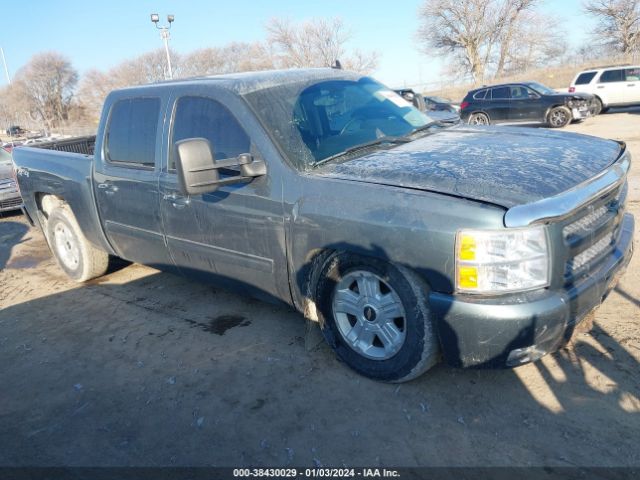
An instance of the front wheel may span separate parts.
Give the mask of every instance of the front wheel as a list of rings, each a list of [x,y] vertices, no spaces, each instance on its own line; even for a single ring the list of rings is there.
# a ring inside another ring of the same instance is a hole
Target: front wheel
[[[323,265],[316,291],[316,297],[321,328],[325,338],[340,359],[357,372],[372,379],[391,382],[404,382],[417,377],[437,363],[439,356],[439,346],[426,300],[428,288],[420,278],[408,269],[383,261],[348,253],[338,253],[329,258]]]
[[[106,271],[108,266],[108,254],[94,247],[84,236],[72,212],[68,207],[63,205],[55,208],[51,211],[47,223],[47,238],[52,251],[59,265],[71,279],[81,282],[103,275]]]
[[[550,127],[555,128],[560,128],[565,126],[571,121],[572,117],[571,111],[567,108],[562,106],[552,108],[548,115],[548,123]]]

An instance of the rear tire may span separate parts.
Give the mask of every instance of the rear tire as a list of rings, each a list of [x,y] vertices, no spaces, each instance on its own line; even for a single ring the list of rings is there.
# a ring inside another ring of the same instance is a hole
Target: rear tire
[[[570,123],[572,119],[572,115],[570,110],[563,106],[559,106],[551,109],[548,114],[547,119],[548,125],[552,128],[561,128],[565,126]]]
[[[70,278],[77,282],[83,282],[103,275],[107,270],[109,257],[107,253],[96,248],[85,238],[71,210],[65,205],[56,206],[50,213],[47,223],[47,238],[51,249],[59,265]]]
[[[321,269],[315,295],[321,329],[326,340],[341,360],[358,373],[375,380],[390,382],[404,382],[416,378],[437,363],[440,357],[439,345],[427,303],[428,287],[417,275],[406,268],[373,258],[342,252],[333,255],[326,260]]]
[[[490,120],[488,116],[486,114],[482,113],[474,113],[469,117],[468,124],[473,125],[490,125]]]
[[[596,97],[592,100],[590,108],[590,112],[592,116],[596,116],[600,114],[603,110],[603,106],[601,100]]]

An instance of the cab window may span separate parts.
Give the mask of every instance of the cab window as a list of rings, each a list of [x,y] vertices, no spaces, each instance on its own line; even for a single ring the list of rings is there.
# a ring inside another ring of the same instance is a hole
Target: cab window
[[[108,162],[125,166],[153,168],[155,164],[155,155],[156,139],[160,108],[160,98],[132,98],[118,101],[111,108],[105,140],[105,155]]]
[[[181,140],[189,138],[203,138],[208,139],[212,147],[215,159],[233,158],[241,154],[250,152],[250,140],[248,135],[230,111],[220,103],[210,98],[194,96],[185,96],[178,99],[175,111],[172,138],[172,145]],[[169,169],[174,171],[175,165],[174,153],[172,148],[169,164]]]

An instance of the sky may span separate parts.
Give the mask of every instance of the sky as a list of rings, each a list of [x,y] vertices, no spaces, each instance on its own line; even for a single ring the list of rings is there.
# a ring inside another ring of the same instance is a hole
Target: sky
[[[266,38],[265,23],[275,17],[301,21],[319,17],[340,17],[353,35],[347,47],[379,52],[379,66],[373,76],[392,87],[398,87],[431,84],[440,86],[441,73],[446,61],[420,50],[416,37],[419,21],[417,13],[424,0],[405,0],[393,2],[374,0],[266,0],[262,1],[176,0],[30,0],[15,8],[15,2],[0,0],[1,11],[8,12],[0,32],[0,45],[3,49],[10,75],[26,64],[35,53],[54,50],[64,54],[81,74],[93,68],[106,70],[126,59],[163,46],[158,32],[150,20],[150,13],[158,13],[163,21],[167,14],[175,14],[175,21],[171,30],[170,46],[181,54],[195,49],[223,45],[233,41],[259,41]],[[560,18],[566,18],[566,38],[571,49],[585,41],[592,22],[581,10],[582,0],[542,0],[541,11]],[[0,75],[0,86],[7,83],[5,75]]]

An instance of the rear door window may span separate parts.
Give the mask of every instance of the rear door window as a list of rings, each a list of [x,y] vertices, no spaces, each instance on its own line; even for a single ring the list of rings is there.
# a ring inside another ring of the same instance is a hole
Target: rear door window
[[[506,86],[507,87],[499,87],[491,89],[491,99],[494,100],[500,100],[509,99],[510,97],[510,87]]]
[[[619,82],[624,81],[624,75],[625,69],[617,69],[615,70],[608,70],[603,72],[600,78],[600,83],[604,83]]]
[[[105,150],[107,162],[137,167],[153,168],[155,164],[155,155],[156,139],[160,108],[160,98],[132,98],[118,101],[112,106],[106,136],[106,146]]]
[[[595,76],[597,72],[584,72],[586,73],[581,73],[578,77],[575,82],[575,85],[585,85],[590,83],[591,81]]]
[[[248,135],[231,112],[222,104],[212,98],[193,96],[185,96],[178,100],[175,112],[172,141],[172,145],[178,141],[189,138],[204,138],[210,141],[215,159],[232,158],[244,153],[250,153],[250,140]],[[173,153],[170,155],[169,170],[175,170],[175,160]]]
[[[625,70],[626,81],[630,82],[635,81],[639,81],[640,79],[640,67],[633,67],[635,68],[630,68]]]

